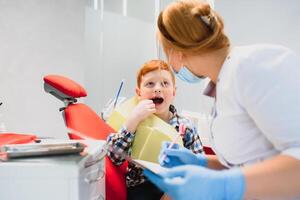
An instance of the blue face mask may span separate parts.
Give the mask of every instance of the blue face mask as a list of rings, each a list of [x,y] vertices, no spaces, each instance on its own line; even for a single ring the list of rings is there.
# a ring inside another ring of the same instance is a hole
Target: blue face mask
[[[204,79],[206,78],[202,76],[200,77],[199,77],[195,75],[189,70],[188,69],[187,67],[183,66],[182,66],[178,72],[175,72],[176,77],[177,77],[183,81],[190,83],[198,83]]]

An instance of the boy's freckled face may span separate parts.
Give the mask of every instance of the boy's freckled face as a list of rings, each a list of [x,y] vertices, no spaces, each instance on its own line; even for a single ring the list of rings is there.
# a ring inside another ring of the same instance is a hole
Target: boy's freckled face
[[[170,104],[173,102],[175,95],[175,86],[172,80],[172,77],[169,71],[165,70],[157,70],[149,72],[143,76],[141,81],[140,88],[136,88],[136,92],[140,100],[145,99],[151,99],[155,103],[156,113],[157,114],[168,112]]]

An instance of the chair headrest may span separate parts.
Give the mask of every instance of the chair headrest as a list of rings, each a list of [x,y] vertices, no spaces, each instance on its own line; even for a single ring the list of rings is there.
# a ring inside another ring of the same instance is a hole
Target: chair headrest
[[[66,77],[59,75],[48,75],[43,78],[44,80],[44,87],[45,91],[53,95],[63,101],[63,100],[68,99],[73,99],[87,96],[87,93],[85,89],[80,85],[74,81]]]

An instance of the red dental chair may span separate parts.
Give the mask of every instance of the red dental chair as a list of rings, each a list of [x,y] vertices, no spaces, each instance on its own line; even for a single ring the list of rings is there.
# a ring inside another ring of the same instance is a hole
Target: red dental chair
[[[44,77],[44,87],[45,91],[51,94],[60,100],[64,102],[65,106],[59,109],[62,113],[67,127],[85,135],[79,135],[75,133],[68,133],[70,139],[89,139],[106,140],[107,136],[111,133],[116,132],[112,128],[103,121],[92,109],[86,105],[82,103],[77,103],[77,98],[85,97],[87,94],[84,88],[77,83],[70,79],[63,76],[57,75],[48,75]],[[106,170],[105,180],[106,196],[106,200],[126,200],[126,189],[125,174],[127,166],[127,161],[120,166],[115,166],[108,157],[105,158]]]

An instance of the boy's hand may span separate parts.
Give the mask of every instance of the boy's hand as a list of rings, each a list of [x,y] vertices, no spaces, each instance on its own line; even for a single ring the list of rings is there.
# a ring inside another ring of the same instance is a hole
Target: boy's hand
[[[156,112],[155,105],[152,100],[146,99],[145,100],[141,100],[138,104],[134,109],[132,113],[130,114],[136,118],[136,120],[142,121],[148,117],[150,115]]]
[[[128,131],[132,132],[136,132],[135,131],[139,123],[145,119],[150,115],[156,112],[155,105],[152,100],[146,99],[145,100],[141,100],[138,104],[133,110],[126,122],[125,125]]]

